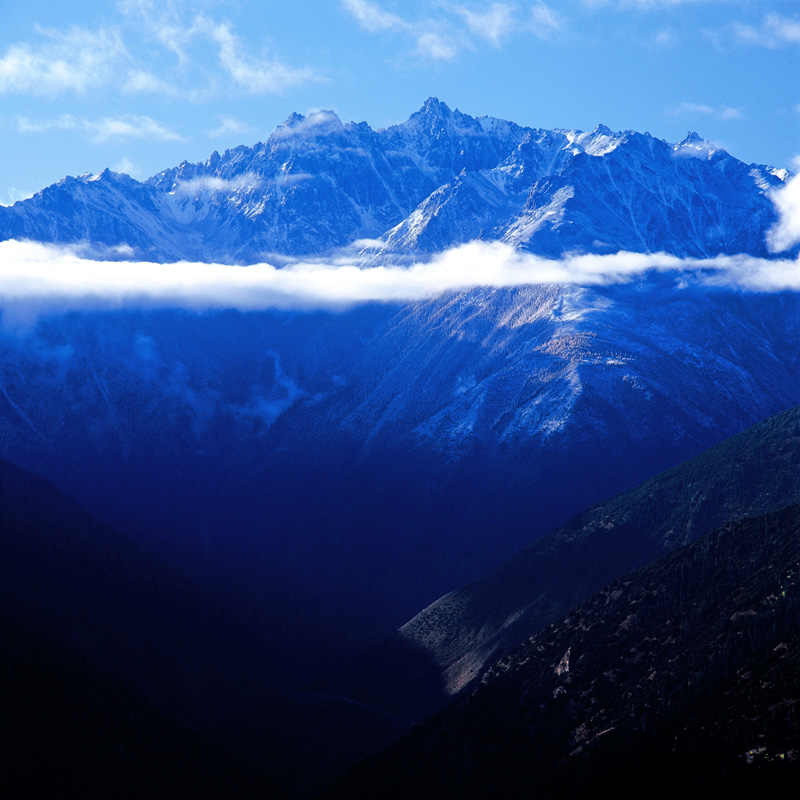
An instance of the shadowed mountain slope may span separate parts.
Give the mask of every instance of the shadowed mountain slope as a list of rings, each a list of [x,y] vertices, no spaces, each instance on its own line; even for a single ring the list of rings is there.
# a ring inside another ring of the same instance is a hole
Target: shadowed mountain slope
[[[3,723],[3,748],[0,787],[6,797],[141,798],[147,796],[189,796],[202,798],[267,796],[278,798],[275,788],[259,771],[176,722],[151,705],[130,683],[102,672],[81,656],[40,636],[26,632],[0,614],[0,711]]]
[[[321,651],[350,652],[384,636],[445,592],[480,576],[587,505],[631,486],[772,414],[800,402],[800,295],[762,295],[680,289],[665,276],[649,276],[634,287],[527,287],[499,290],[479,288],[401,306],[361,306],[342,313],[127,311],[48,316],[27,332],[0,337],[0,456],[47,478],[103,521],[237,605],[241,613],[278,640],[286,673],[306,672]]]
[[[573,608],[567,617],[541,631],[497,662],[482,678],[476,689],[383,753],[358,768],[342,783],[336,797],[503,798],[530,797],[618,797],[698,795],[736,786],[759,787],[760,792],[788,787],[800,771],[800,688],[796,680],[800,649],[800,507],[793,507],[733,523],[617,581]]]
[[[280,673],[270,644],[177,572],[103,524],[47,482],[6,462],[0,462],[0,612],[11,620],[58,645],[81,655],[103,672],[122,677],[151,702],[181,720],[210,730],[220,719],[247,708],[271,692]]]
[[[411,715],[425,716],[478,678],[491,662],[616,577],[637,568],[727,522],[777,509],[800,500],[800,406],[769,419],[631,490],[586,510],[484,577],[445,595],[408,622],[390,639],[367,653],[347,685],[355,695]]]

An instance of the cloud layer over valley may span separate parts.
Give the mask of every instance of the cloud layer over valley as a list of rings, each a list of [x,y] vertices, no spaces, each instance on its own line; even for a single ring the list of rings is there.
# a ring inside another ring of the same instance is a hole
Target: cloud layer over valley
[[[74,249],[10,240],[0,244],[0,302],[4,327],[25,326],[44,314],[80,310],[110,310],[118,308],[176,307],[200,311],[227,308],[246,310],[284,309],[288,310],[339,309],[366,302],[406,302],[478,286],[495,287],[553,283],[592,286],[631,282],[651,271],[674,275],[677,286],[702,285],[748,291],[800,290],[800,262],[796,259],[767,260],[746,256],[721,256],[711,259],[682,259],[666,254],[619,253],[612,255],[579,255],[553,260],[519,252],[504,244],[474,242],[449,250],[428,261],[408,267],[378,266],[363,268],[347,263],[298,262],[281,268],[265,263],[246,267],[201,263],[158,264],[132,261],[101,261],[84,258]]]

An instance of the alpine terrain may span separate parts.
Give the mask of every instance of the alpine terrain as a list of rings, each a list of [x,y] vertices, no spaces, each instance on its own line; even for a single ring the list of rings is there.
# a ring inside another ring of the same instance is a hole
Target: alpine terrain
[[[778,219],[775,198],[792,177],[786,170],[745,163],[692,133],[676,144],[637,133],[525,128],[496,118],[473,118],[431,98],[405,122],[379,131],[328,112],[292,116],[263,142],[182,164],[143,181],[109,171],[67,178],[0,211],[0,243],[69,257],[107,275],[183,261],[180,268],[309,276],[322,265],[339,281],[390,274],[398,283],[431,267],[461,270],[463,251],[512,255],[564,269],[582,257],[621,264],[618,277],[471,281],[407,298],[367,292],[346,302],[310,304],[287,295],[280,304],[52,298],[30,308],[0,286],[0,637],[20,697],[34,698],[54,674],[53,720],[69,718],[69,690],[74,687],[118,735],[124,752],[135,752],[170,786],[176,772],[159,759],[157,741],[179,753],[178,766],[204,759],[209,793],[235,771],[237,792],[251,781],[293,795],[311,794],[457,696],[460,710],[496,694],[536,715],[535,738],[549,719],[565,722],[547,754],[559,763],[608,722],[649,754],[642,721],[620,722],[653,701],[647,686],[667,687],[674,705],[652,710],[657,738],[675,732],[675,708],[696,707],[680,681],[710,641],[689,630],[651,650],[676,665],[651,684],[646,673],[611,672],[631,684],[631,703],[586,716],[586,732],[562,706],[581,691],[580,709],[590,708],[605,656],[587,657],[586,683],[553,696],[549,668],[590,616],[599,648],[619,628],[619,653],[644,652],[656,626],[666,630],[695,601],[709,625],[734,615],[761,623],[799,502],[797,408],[800,403],[800,295],[754,282],[731,283],[714,271],[721,255],[747,278],[752,261],[791,266],[798,250],[775,254],[766,239]],[[794,643],[790,617],[743,647],[714,639],[730,666],[706,674],[723,694],[737,670],[771,669],[770,648]],[[642,622],[621,627],[628,606],[672,586]],[[680,578],[688,569],[721,576],[719,597]],[[746,724],[722,759],[760,746]],[[535,691],[521,690],[513,678],[535,661]],[[687,723],[686,741],[704,731],[705,706]],[[529,739],[509,740],[509,757],[525,758]],[[733,568],[753,564],[752,586]],[[443,755],[443,774],[464,754]]]

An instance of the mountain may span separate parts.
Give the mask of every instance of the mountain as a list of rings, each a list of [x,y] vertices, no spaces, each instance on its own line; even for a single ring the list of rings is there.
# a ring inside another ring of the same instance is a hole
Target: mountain
[[[22,636],[25,631],[44,642],[41,649],[67,654],[54,660],[69,670],[74,659],[68,653],[77,654],[99,673],[117,676],[148,704],[195,728],[212,731],[220,721],[250,708],[272,693],[281,680],[272,647],[261,640],[260,632],[230,614],[182,571],[171,568],[130,540],[100,522],[47,481],[0,460],[0,616]]]
[[[0,676],[4,690],[0,702],[4,734],[3,770],[0,776],[0,789],[9,797],[99,797],[138,798],[153,794],[190,794],[194,797],[252,797],[254,793],[283,797],[259,771],[179,723],[148,702],[130,683],[103,672],[82,656],[31,631],[27,631],[0,614]]]
[[[800,506],[791,507],[731,524],[619,580],[574,607],[569,614],[530,638],[487,670],[475,690],[386,751],[353,771],[334,794],[338,797],[490,798],[615,797],[719,796],[728,789],[784,790],[795,784],[800,769],[797,668],[800,661]]]
[[[441,676],[461,686],[505,646],[511,614],[524,620],[526,572],[492,608],[484,632],[475,636],[469,603],[442,616],[443,626],[399,638],[406,650],[389,673],[395,696],[409,697],[403,675],[410,650],[434,694],[398,715],[383,694],[374,702],[335,682],[347,663],[442,596],[484,575],[583,508],[626,490],[761,420],[800,403],[800,294],[744,292],[653,270],[619,285],[477,287],[401,303],[366,302],[335,311],[202,311],[129,305],[115,311],[50,309],[17,325],[4,314],[0,328],[0,450],[4,523],[0,603],[14,621],[132,685],[149,703],[292,775],[309,792],[359,755],[398,735],[414,717],[441,701]],[[264,142],[174,168],[142,182],[110,172],[70,178],[0,212],[0,237],[80,245],[79,253],[105,259],[200,260],[245,263],[336,253],[363,265],[411,262],[476,237],[547,255],[665,250],[678,255],[767,254],[763,235],[777,217],[769,193],[787,179],[786,172],[740,162],[693,135],[675,145],[638,133],[542,131],[460,113],[432,98],[405,123],[383,130],[341,121],[330,112],[292,116]],[[588,575],[566,576],[540,626],[618,574],[664,552],[663,540],[641,543],[632,531],[615,564],[591,536],[565,548]]]
[[[361,253],[363,262],[422,257],[473,239],[499,240],[532,252],[556,257],[566,252],[659,252],[698,257],[740,253],[768,256],[763,234],[777,218],[768,193],[787,179],[787,170],[743,163],[692,134],[676,145],[633,131],[615,133],[601,125],[591,132],[532,129],[489,117],[472,118],[431,97],[406,122],[374,132],[366,123],[344,123],[330,110],[291,116],[262,143],[212,154],[205,163],[183,163],[141,182],[109,170],[65,179],[8,208],[0,206],[0,238],[87,245],[94,256],[162,261],[191,260],[249,263],[281,256],[306,256],[352,246],[364,238],[379,239],[378,247]]]
[[[143,548],[232,602],[248,620],[269,630],[287,675],[306,673],[320,651],[348,653],[382,637],[443,594],[480,576],[586,506],[623,490],[782,409],[800,403],[800,300],[796,296],[686,290],[656,277],[635,287],[475,289],[402,306],[366,305],[341,313],[129,311],[48,315],[27,333],[0,336],[0,456],[43,477]]]
[[[357,696],[421,719],[476,682],[496,659],[620,575],[636,569],[726,523],[800,502],[800,406],[770,418],[629,491],[587,509],[485,576],[442,597],[401,627],[395,635],[369,652],[346,680],[347,689]]]

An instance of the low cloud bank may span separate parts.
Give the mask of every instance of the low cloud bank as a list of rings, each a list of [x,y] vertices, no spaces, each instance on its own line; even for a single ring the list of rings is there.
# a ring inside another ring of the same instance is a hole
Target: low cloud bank
[[[89,260],[74,249],[17,241],[0,242],[0,308],[5,326],[29,324],[43,314],[73,310],[174,307],[198,310],[233,308],[244,310],[287,309],[339,309],[366,302],[407,302],[474,287],[505,287],[547,283],[595,286],[631,282],[651,271],[674,274],[677,286],[700,285],[751,291],[800,291],[800,259],[762,259],[744,255],[699,259],[684,259],[666,254],[642,254],[623,252],[612,255],[578,255],[555,260],[520,252],[500,243],[472,242],[449,250],[426,262],[407,267],[380,266],[360,268],[353,264],[294,263],[281,268],[265,263],[246,267],[201,263],[156,264],[147,262]]]

